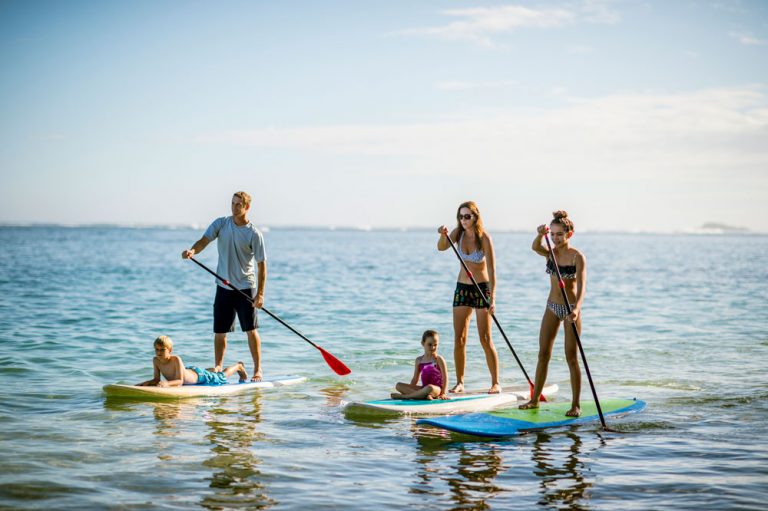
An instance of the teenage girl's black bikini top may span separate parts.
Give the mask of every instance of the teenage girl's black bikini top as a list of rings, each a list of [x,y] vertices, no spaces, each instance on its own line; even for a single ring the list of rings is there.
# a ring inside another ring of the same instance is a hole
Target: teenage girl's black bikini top
[[[558,265],[561,277],[565,280],[571,280],[576,278],[576,265]],[[554,265],[551,258],[547,258],[546,273],[552,275],[552,274],[557,275]]]

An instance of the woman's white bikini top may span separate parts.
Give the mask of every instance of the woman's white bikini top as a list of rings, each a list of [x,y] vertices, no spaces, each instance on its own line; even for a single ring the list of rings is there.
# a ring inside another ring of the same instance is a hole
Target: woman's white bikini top
[[[461,257],[464,261],[468,261],[474,263],[482,263],[485,258],[484,252],[481,250],[476,250],[470,253],[464,253],[463,248],[463,242],[464,234],[463,230],[458,241],[459,248],[459,252]]]

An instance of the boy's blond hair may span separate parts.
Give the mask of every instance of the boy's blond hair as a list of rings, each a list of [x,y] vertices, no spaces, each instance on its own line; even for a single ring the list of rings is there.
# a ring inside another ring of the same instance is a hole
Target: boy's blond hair
[[[247,208],[250,206],[252,198],[251,197],[247,192],[242,191],[238,191],[233,194],[233,196],[239,197],[243,202],[243,206]]]
[[[162,335],[155,339],[154,344],[156,346],[161,346],[169,350],[169,351],[172,350],[173,344],[173,342],[168,336]]]

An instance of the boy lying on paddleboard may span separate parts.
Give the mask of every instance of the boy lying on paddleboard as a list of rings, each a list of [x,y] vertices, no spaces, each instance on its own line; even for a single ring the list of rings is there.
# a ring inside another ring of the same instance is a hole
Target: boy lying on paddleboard
[[[156,338],[154,342],[155,356],[153,360],[154,375],[153,379],[137,384],[137,386],[150,386],[169,387],[200,384],[213,385],[223,385],[227,383],[227,378],[236,372],[240,375],[240,382],[244,382],[248,378],[243,362],[230,366],[219,372],[199,368],[195,366],[184,367],[181,357],[172,354],[173,342],[169,337],[163,335]],[[167,379],[161,381],[161,375]]]

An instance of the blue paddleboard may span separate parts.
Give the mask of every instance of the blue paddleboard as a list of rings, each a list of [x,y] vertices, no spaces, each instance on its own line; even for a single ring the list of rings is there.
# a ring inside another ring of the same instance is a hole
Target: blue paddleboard
[[[591,422],[600,420],[594,401],[581,402],[582,415],[576,418],[566,417],[565,412],[570,409],[570,402],[543,402],[538,409],[522,410],[515,407],[489,412],[420,419],[416,424],[426,424],[439,427],[451,431],[466,434],[485,437],[498,437],[511,436],[525,431],[558,427]],[[641,411],[647,405],[644,401],[633,399],[605,399],[600,401],[602,411],[604,416],[624,414]]]

